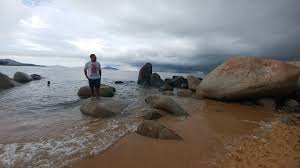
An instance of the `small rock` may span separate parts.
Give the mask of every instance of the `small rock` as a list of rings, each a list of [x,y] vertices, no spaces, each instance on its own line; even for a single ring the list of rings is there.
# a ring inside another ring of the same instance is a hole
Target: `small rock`
[[[152,73],[154,74],[151,74],[151,78],[150,83],[152,87],[161,87],[163,85],[163,81],[160,76],[160,75],[156,73]]]
[[[162,115],[159,111],[158,113],[158,110],[154,109],[151,110],[153,111],[149,111],[146,115],[143,116],[144,119],[149,120],[156,120],[162,117]]]
[[[286,106],[292,108],[298,107],[299,105],[299,104],[296,100],[292,99],[289,99],[285,101],[284,104]]]
[[[193,90],[194,92],[196,90],[198,86],[201,82],[201,80],[200,80],[194,76],[192,75],[188,75],[187,78],[189,89]]]
[[[164,81],[164,84],[171,85],[172,85],[172,79],[168,78],[167,77]]]
[[[193,91],[192,91],[189,89],[179,89],[177,92],[177,96],[186,97],[191,97],[193,95]]]
[[[31,76],[33,80],[41,80],[43,77],[41,75],[35,74],[31,74],[33,75],[29,75]]]
[[[174,76],[172,82],[172,86],[176,88],[188,88],[188,83],[186,79],[181,76],[178,77]]]
[[[173,87],[171,85],[165,84],[163,86],[159,88],[160,93],[161,92],[168,91],[173,91]]]
[[[277,110],[276,109],[276,101],[274,99],[270,98],[262,98],[258,100],[257,103],[259,105],[260,105],[266,109],[273,111]]]
[[[174,95],[173,91],[165,91],[164,90],[163,95],[174,96]]]
[[[178,103],[168,96],[148,96],[145,100],[146,103],[149,104],[155,108],[158,109],[165,111],[173,115],[178,116],[189,116],[189,115]]]
[[[297,120],[298,119],[290,115],[285,115],[287,116],[282,116],[280,119],[281,122],[288,125],[293,126],[300,126],[299,123],[299,121]]]
[[[123,84],[125,82],[121,81],[115,81],[115,84]]]
[[[144,121],[143,123],[138,126],[137,133],[143,136],[145,136],[158,139],[177,140],[182,140],[182,138],[173,131],[166,127],[155,121]]]
[[[288,112],[293,113],[294,112],[294,108],[289,107],[285,106],[281,106],[283,107],[280,107],[280,111],[281,110],[285,112]]]

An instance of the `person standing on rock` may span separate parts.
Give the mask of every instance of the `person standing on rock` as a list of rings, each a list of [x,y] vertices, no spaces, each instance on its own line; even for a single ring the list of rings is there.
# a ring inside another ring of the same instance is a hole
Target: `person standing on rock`
[[[91,54],[90,57],[91,61],[87,62],[85,65],[84,69],[84,73],[89,82],[89,85],[91,90],[91,94],[92,98],[95,97],[95,91],[96,89],[96,98],[99,99],[100,94],[99,90],[101,81],[101,74],[102,76],[101,69],[101,65],[97,60],[97,58],[95,54]],[[94,89],[95,87],[95,90]]]

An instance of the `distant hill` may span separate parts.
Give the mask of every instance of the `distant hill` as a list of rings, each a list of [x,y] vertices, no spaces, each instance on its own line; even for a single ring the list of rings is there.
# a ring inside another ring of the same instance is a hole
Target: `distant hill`
[[[112,70],[120,70],[118,69],[113,67],[107,66],[101,69]]]
[[[22,63],[9,59],[0,59],[0,66],[42,66],[40,65],[30,64],[26,63]]]

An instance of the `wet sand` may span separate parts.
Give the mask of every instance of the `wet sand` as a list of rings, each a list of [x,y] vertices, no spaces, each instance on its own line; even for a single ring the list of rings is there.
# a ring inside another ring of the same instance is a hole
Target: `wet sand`
[[[178,168],[192,168],[228,167],[232,167],[233,163],[240,162],[232,153],[238,148],[245,139],[250,139],[249,143],[252,142],[251,137],[257,134],[264,136],[268,135],[264,131],[273,132],[274,128],[270,127],[269,122],[274,120],[274,113],[256,106],[248,106],[237,104],[230,104],[208,100],[200,100],[185,98],[175,98],[191,116],[186,118],[178,118],[168,115],[159,120],[162,124],[170,128],[183,137],[184,141],[166,140],[159,140],[141,136],[135,133],[131,133],[127,135],[103,153],[97,156],[85,159],[71,167],[78,168],[83,168],[102,167],[109,168],[130,167],[135,168],[139,167],[148,168],[163,168],[167,167]],[[249,167],[248,162],[254,162],[257,160],[252,160],[252,154],[257,152],[252,150],[253,146],[263,144],[255,144],[253,145],[244,145],[249,154],[245,154],[244,159],[246,163],[243,167]],[[280,141],[275,146],[280,145],[284,147],[278,151],[285,150],[286,144]],[[279,137],[282,130],[272,135]],[[285,137],[289,139],[289,131]],[[274,154],[273,159],[281,159],[280,157],[276,158]],[[291,137],[294,143],[296,137]],[[265,148],[260,148],[263,153]],[[235,167],[242,167],[238,165]],[[290,165],[295,166],[296,164]],[[272,160],[267,161],[272,162]]]
[[[264,135],[260,137],[254,136],[245,138],[229,152],[226,154],[225,159],[222,160],[219,167],[226,168],[248,168],[252,167],[273,168],[300,168],[300,127],[289,126],[282,123],[277,120],[271,123],[272,129]]]

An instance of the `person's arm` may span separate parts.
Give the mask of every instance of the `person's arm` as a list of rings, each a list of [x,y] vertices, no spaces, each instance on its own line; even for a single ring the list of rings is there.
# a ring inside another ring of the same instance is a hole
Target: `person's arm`
[[[84,69],[84,73],[87,79],[89,79],[87,73],[87,69]]]
[[[89,79],[87,73],[88,65],[86,64],[84,68],[84,73],[87,79]]]
[[[101,64],[99,63],[100,66],[99,71],[100,77],[102,77],[102,75]]]

